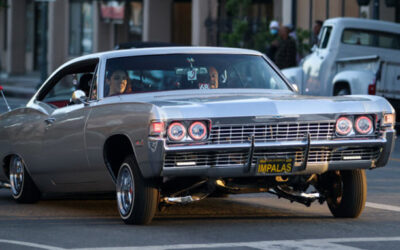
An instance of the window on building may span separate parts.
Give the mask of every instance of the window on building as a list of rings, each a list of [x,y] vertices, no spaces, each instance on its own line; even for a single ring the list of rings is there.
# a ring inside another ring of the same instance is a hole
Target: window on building
[[[130,8],[129,29],[129,41],[141,41],[142,39],[143,16],[143,5],[141,1],[135,1],[130,3]]]
[[[93,14],[92,1],[70,0],[70,12],[69,17],[70,21],[69,30],[69,55],[81,55],[91,53],[93,52]]]
[[[385,32],[368,30],[356,29],[344,29],[342,36],[342,42],[346,44],[351,44],[355,45],[368,46],[383,48],[394,49],[400,49],[400,34]]]

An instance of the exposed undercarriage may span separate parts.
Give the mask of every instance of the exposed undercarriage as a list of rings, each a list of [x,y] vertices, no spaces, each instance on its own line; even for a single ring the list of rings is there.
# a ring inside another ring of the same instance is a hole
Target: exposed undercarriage
[[[164,178],[161,188],[161,194],[160,207],[175,204],[185,204],[201,200],[207,197],[225,197],[231,194],[256,193],[261,192],[269,193],[275,195],[279,198],[283,198],[309,206],[315,201],[317,201],[322,204],[328,199],[336,199],[342,195],[343,190],[342,185],[341,176],[339,171],[332,171],[319,175],[315,174],[307,175],[275,176],[244,178],[228,178],[218,179],[194,177],[190,178]]]

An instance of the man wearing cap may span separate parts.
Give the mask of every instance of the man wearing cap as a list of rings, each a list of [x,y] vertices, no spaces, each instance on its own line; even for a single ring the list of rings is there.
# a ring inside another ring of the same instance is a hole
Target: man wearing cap
[[[276,52],[279,46],[278,35],[279,29],[279,25],[278,21],[274,20],[270,23],[269,27],[269,31],[272,36],[272,43],[267,46],[266,55],[272,60],[274,60]]]

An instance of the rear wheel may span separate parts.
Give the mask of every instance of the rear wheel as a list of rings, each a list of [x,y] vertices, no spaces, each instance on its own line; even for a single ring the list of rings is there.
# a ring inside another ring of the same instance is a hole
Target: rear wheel
[[[37,202],[40,198],[40,192],[36,186],[26,170],[26,167],[23,160],[18,156],[14,156],[11,158],[9,171],[10,173],[9,178],[10,180],[11,190],[13,198],[18,202],[23,203],[32,203]]]
[[[330,174],[330,182],[331,184],[328,191],[329,195],[328,194],[327,200],[328,206],[333,216],[341,218],[356,218],[360,215],[363,210],[365,206],[366,199],[367,193],[367,184],[365,172],[366,171],[359,169],[355,170],[335,171]]]
[[[159,192],[152,184],[150,181],[143,178],[137,166],[133,156],[128,156],[122,164],[119,170],[117,178],[116,191],[118,209],[121,217],[126,224],[138,224],[138,225],[150,223],[155,214],[158,202]]]

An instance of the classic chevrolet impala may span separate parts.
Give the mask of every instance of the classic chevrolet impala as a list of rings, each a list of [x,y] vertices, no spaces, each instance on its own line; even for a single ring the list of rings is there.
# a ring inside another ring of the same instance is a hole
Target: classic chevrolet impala
[[[17,202],[30,203],[38,201],[43,193],[115,192],[120,216],[127,224],[145,224],[151,221],[157,208],[166,204],[187,203],[208,197],[251,192],[266,192],[309,206],[313,201],[326,202],[335,217],[358,217],[363,210],[366,200],[366,170],[385,166],[393,149],[395,134],[394,126],[395,114],[390,104],[383,98],[375,96],[307,97],[298,95],[294,85],[289,84],[276,67],[263,55],[252,50],[218,48],[176,47],[114,51],[84,56],[66,63],[54,72],[25,106],[0,115],[0,156],[1,160],[0,181],[10,182],[12,196]]]

